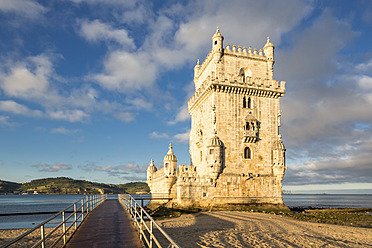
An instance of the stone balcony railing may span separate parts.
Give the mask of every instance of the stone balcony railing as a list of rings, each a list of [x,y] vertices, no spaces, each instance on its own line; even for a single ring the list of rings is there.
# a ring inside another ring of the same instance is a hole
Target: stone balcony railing
[[[253,130],[244,130],[243,135],[243,142],[246,143],[253,143],[257,141],[258,139],[258,132]]]

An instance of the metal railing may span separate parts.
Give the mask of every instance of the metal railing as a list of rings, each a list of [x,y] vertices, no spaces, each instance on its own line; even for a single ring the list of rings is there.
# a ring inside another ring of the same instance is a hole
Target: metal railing
[[[119,201],[123,204],[131,216],[139,233],[140,240],[149,248],[158,247],[164,247],[160,244],[159,239],[161,237],[155,237],[154,231],[157,229],[160,233],[167,244],[166,248],[167,247],[176,248],[180,248],[180,246],[175,243],[172,239],[153,219],[143,208],[132,196],[127,194],[125,195],[120,194],[118,197]]]
[[[54,247],[61,242],[61,247],[65,245],[83,222],[89,213],[101,204],[107,199],[107,195],[89,195],[85,196],[47,220],[41,223],[19,236],[5,244],[0,247],[1,248],[10,247],[13,245],[18,245],[23,239],[31,234],[40,230],[40,240],[31,246],[28,243],[27,247],[28,246],[32,248],[37,247]],[[46,225],[54,225],[52,221],[59,218],[63,220],[59,223],[46,234]],[[62,231],[60,235],[56,237],[51,236],[53,233],[58,232],[56,231],[62,227]],[[72,213],[67,216],[68,213]],[[72,232],[69,233],[70,229]],[[72,231],[72,227],[74,227]]]

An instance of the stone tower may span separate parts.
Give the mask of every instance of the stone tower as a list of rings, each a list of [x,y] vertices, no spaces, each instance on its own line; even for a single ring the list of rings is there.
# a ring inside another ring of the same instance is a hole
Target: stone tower
[[[226,206],[230,204],[243,204],[260,203],[279,204],[283,203],[281,194],[282,182],[285,170],[285,148],[279,134],[280,119],[281,113],[279,103],[280,98],[285,94],[285,82],[280,82],[273,80],[274,46],[268,37],[263,49],[259,50],[227,44],[223,49],[224,38],[218,28],[212,38],[212,48],[202,64],[198,62],[194,69],[195,92],[188,103],[188,109],[191,116],[190,147],[191,163],[188,167],[180,165],[176,174],[177,181],[169,192],[173,192],[174,203],[183,206],[207,206],[212,205]],[[152,190],[157,191],[153,185]]]

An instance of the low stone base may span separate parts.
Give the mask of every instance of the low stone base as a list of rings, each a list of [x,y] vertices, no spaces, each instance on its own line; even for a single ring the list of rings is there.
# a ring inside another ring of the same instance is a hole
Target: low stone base
[[[190,204],[186,206],[184,205],[180,205],[173,201],[171,201],[164,206],[170,208],[183,210],[198,211],[219,211],[223,210],[238,211],[247,211],[270,212],[275,212],[273,213],[282,212],[291,212],[289,208],[286,205],[282,204],[258,203],[252,203],[246,204],[236,203],[214,204],[208,204],[210,205],[203,204],[203,205],[196,203]]]

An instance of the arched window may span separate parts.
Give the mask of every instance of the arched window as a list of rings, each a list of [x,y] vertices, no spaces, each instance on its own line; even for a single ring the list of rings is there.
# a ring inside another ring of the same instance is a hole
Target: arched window
[[[245,83],[245,72],[243,68],[241,68],[239,74],[239,75],[241,78],[243,83]]]
[[[249,147],[245,147],[244,152],[244,159],[251,159],[251,149]]]
[[[251,98],[248,98],[247,103],[247,108],[251,108]]]
[[[243,108],[246,108],[246,99],[247,98],[243,97]]]
[[[244,128],[246,130],[250,130],[250,126],[249,122],[246,122],[246,124]]]

